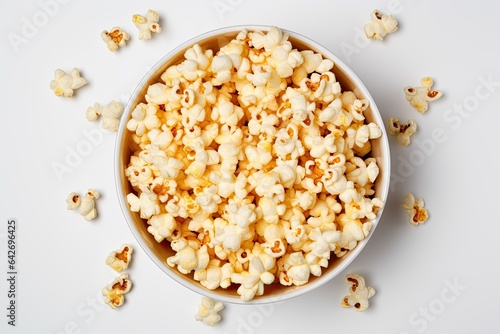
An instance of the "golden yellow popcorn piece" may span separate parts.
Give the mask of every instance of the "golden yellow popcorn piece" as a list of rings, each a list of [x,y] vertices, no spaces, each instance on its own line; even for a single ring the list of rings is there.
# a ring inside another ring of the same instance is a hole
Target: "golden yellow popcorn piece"
[[[428,217],[428,213],[424,207],[424,200],[421,198],[416,201],[413,194],[410,193],[405,196],[404,201],[402,206],[406,211],[408,215],[409,219],[409,223],[413,225],[417,225],[425,223]]]
[[[130,291],[132,284],[127,274],[123,274],[116,278],[102,290],[102,294],[105,298],[105,303],[109,305],[113,310],[123,305],[125,299],[124,295]]]
[[[101,36],[102,39],[106,44],[109,50],[112,52],[116,51],[119,47],[123,47],[126,45],[126,41],[130,39],[128,33],[122,30],[118,27],[113,27],[109,32],[106,30],[102,31]]]
[[[133,248],[128,244],[124,244],[117,250],[110,253],[106,259],[106,264],[118,272],[122,272],[123,270],[127,269],[129,265],[131,260],[131,256],[133,252]]]

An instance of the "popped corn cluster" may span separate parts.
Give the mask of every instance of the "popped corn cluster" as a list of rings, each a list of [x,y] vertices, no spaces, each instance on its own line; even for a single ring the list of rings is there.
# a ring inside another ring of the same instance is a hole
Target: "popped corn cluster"
[[[421,79],[421,86],[417,87],[406,86],[404,89],[405,97],[410,103],[412,107],[422,114],[427,111],[429,102],[437,100],[443,96],[443,92],[438,90],[432,90],[433,80],[429,77],[425,77]],[[428,214],[425,208],[423,199],[415,200],[414,196],[410,193],[405,196],[402,207],[406,210],[408,215],[410,224],[415,225],[424,224],[428,217]],[[397,140],[399,144],[406,146],[410,144],[410,136],[417,131],[417,125],[412,119],[405,123],[400,123],[398,119],[394,117],[388,119],[389,131],[390,135],[397,135]]]
[[[159,23],[160,19],[159,15],[156,11],[149,9],[146,14],[146,17],[135,13],[132,17],[132,21],[139,31],[139,40],[147,40],[152,38],[152,33],[160,33],[161,28]],[[126,42],[130,39],[130,35],[119,27],[113,27],[110,31],[104,30],[101,33],[101,38],[111,52],[118,50],[118,48],[126,46]]]
[[[149,231],[158,243],[167,241],[176,255],[167,258],[167,264],[186,274],[193,273],[193,278],[209,289],[226,288],[232,284],[239,284],[237,292],[245,302],[263,294],[266,285],[279,282],[285,285],[301,285],[308,282],[310,275],[319,276],[333,254],[342,257],[368,235],[377,212],[384,204],[379,198],[374,198],[374,183],[379,173],[376,160],[370,156],[371,140],[380,137],[382,132],[377,124],[365,121],[364,111],[369,107],[369,100],[358,99],[352,91],[343,91],[332,70],[335,63],[310,50],[296,50],[281,29],[272,26],[267,33],[243,30],[217,53],[202,48],[196,44],[185,52],[183,62],[168,68],[161,76],[161,81],[150,85],[145,96],[145,102],[136,106],[126,127],[132,134],[133,153],[125,173],[134,191],[126,196],[131,209],[147,222]]]
[[[109,305],[112,309],[116,309],[124,304],[125,300],[125,294],[129,292],[132,286],[132,282],[127,274],[122,274],[116,278],[102,290],[102,294],[104,297],[104,302]],[[128,244],[123,244],[119,249],[111,252],[104,262],[114,270],[120,273],[127,269],[132,258],[133,248]]]

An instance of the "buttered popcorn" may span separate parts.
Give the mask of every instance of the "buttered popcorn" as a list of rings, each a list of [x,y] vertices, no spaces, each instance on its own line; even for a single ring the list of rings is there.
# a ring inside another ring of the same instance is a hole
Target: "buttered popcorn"
[[[102,121],[101,126],[103,129],[107,129],[111,131],[116,132],[118,129],[120,118],[123,111],[123,105],[116,101],[110,101],[107,105],[103,106],[99,103],[95,103],[94,106],[88,107],[86,114],[86,119],[92,122],[95,121],[100,117],[102,117]]]
[[[133,249],[130,245],[124,244],[117,250],[111,252],[106,259],[105,263],[113,269],[118,272],[122,272],[123,270],[127,269],[130,263],[132,257]]]
[[[114,27],[109,31],[105,30],[101,32],[101,37],[104,43],[106,43],[108,50],[112,52],[116,51],[119,47],[123,47],[126,46],[126,41],[130,39],[128,33],[122,30],[118,27]]]
[[[155,11],[151,9],[147,11],[146,16],[144,16],[137,14],[133,15],[132,20],[135,25],[139,31],[139,40],[146,39],[151,39],[152,35],[152,32],[158,33],[162,30],[159,24],[159,14]]]
[[[75,90],[87,84],[87,82],[84,78],[80,76],[79,70],[77,68],[73,68],[70,73],[67,73],[61,69],[58,69],[55,71],[54,78],[50,83],[50,87],[54,92],[55,96],[61,96],[63,95],[67,98],[71,98],[73,95]]]
[[[421,113],[425,113],[427,111],[429,102],[434,101],[443,96],[443,92],[436,90],[430,90],[433,84],[433,80],[429,77],[421,78],[421,86],[416,87],[408,86],[404,87],[404,92],[406,98],[415,109]]]
[[[415,225],[424,224],[428,217],[428,213],[424,206],[424,200],[421,198],[416,200],[413,194],[408,193],[405,197],[402,205],[406,212],[408,216],[408,220],[411,225]]]
[[[398,28],[398,21],[391,15],[386,14],[382,14],[379,10],[374,10],[371,14],[371,19],[370,23],[366,24],[364,28],[366,36],[373,39],[377,40],[382,41],[387,34],[395,32]]]
[[[132,286],[132,284],[127,274],[123,274],[116,278],[104,288],[103,288],[101,292],[104,297],[104,302],[109,305],[112,309],[116,309],[124,304],[125,300],[125,294],[129,292]]]
[[[388,122],[389,128],[389,133],[392,135],[397,135],[397,140],[400,145],[406,146],[410,144],[410,138],[412,134],[416,132],[417,128],[417,124],[412,120],[407,121],[409,122],[403,123],[399,122],[398,118],[389,118]]]
[[[371,141],[380,137],[382,132],[378,125],[365,119],[364,113],[369,107],[369,101],[358,97],[352,92],[342,90],[332,70],[335,63],[310,50],[297,50],[279,28],[271,27],[268,32],[243,30],[231,41],[217,52],[194,45],[184,53],[185,60],[166,69],[160,81],[149,86],[143,102],[137,105],[127,123],[131,136],[131,146],[134,152],[125,173],[134,191],[126,196],[131,210],[139,213],[157,242],[169,244],[175,254],[166,259],[168,265],[193,278],[209,289],[226,288],[233,284],[239,285],[237,291],[243,301],[248,301],[264,293],[269,284],[302,285],[308,283],[310,275],[319,276],[332,257],[342,257],[368,235],[377,212],[383,207],[382,201],[374,196],[374,184],[379,174],[378,162],[370,156]]]
[[[363,277],[357,274],[348,274],[344,280],[351,285],[349,289],[350,294],[346,296],[342,299],[341,306],[345,308],[354,307],[358,311],[364,311],[369,307],[369,303],[368,299],[374,296],[376,292],[374,288],[365,285],[365,281]]]
[[[85,220],[89,221],[95,219],[97,215],[96,201],[100,196],[99,192],[93,189],[89,189],[82,198],[75,191],[69,194],[66,200],[67,205],[67,209],[70,210],[78,209],[78,212],[83,216]]]
[[[198,311],[195,315],[195,319],[198,321],[202,321],[207,325],[214,326],[221,320],[221,316],[217,313],[223,309],[224,309],[224,305],[220,302],[217,302],[208,297],[203,296],[199,306]]]

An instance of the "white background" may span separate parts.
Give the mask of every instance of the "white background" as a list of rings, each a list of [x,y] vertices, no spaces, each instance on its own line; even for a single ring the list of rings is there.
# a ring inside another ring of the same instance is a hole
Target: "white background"
[[[305,333],[492,333],[500,331],[499,302],[500,292],[498,194],[498,138],[500,94],[500,53],[497,18],[500,7],[493,2],[461,1],[319,1],[219,0],[197,1],[101,1],[39,1],[1,1],[1,112],[0,221],[0,333],[181,333]],[[172,281],[148,258],[133,237],[120,210],[114,184],[113,161],[116,134],[100,130],[99,124],[86,121],[85,109],[96,102],[106,103],[114,99],[124,102],[149,68],[166,53],[189,38],[213,29],[236,24],[274,25],[303,34],[329,48],[350,66],[369,89],[385,120],[394,115],[403,121],[413,118],[419,127],[409,147],[399,146],[394,137],[389,138],[392,157],[393,182],[382,220],[362,253],[343,273],[314,292],[278,304],[261,306],[225,305],[223,320],[214,329],[194,320],[200,296]],[[100,289],[116,276],[103,262],[108,253],[127,241],[136,247],[132,266],[128,271],[135,285],[122,308],[116,311],[102,305]],[[15,328],[7,325],[6,226],[9,218],[18,219],[18,244],[17,319]],[[348,291],[343,275],[354,272],[364,275],[368,283],[377,290],[368,310],[362,313],[340,307],[340,300]],[[404,98],[403,86],[418,85],[423,76],[432,76],[435,88],[443,91],[445,96],[430,105],[428,112],[421,116]],[[382,42],[366,41],[360,32],[374,8],[394,14],[399,21],[400,29]],[[75,212],[66,210],[65,198],[71,191],[84,192],[92,186],[103,194],[98,202],[99,218],[87,223]],[[78,91],[72,99],[56,97],[48,87],[56,67],[68,71],[77,66],[89,83]],[[163,31],[148,41],[140,41],[130,18],[135,13],[144,14],[150,7],[160,14]],[[424,198],[430,217],[425,226],[410,226],[400,202],[408,191]],[[111,54],[100,39],[100,32],[117,25],[128,31],[132,39],[125,48]],[[95,144],[90,144],[83,131],[95,133]],[[69,167],[62,175],[53,169],[57,164]],[[73,150],[85,152],[86,156],[70,158]],[[8,39],[24,38],[18,46]],[[433,132],[441,132],[441,140],[433,139]]]

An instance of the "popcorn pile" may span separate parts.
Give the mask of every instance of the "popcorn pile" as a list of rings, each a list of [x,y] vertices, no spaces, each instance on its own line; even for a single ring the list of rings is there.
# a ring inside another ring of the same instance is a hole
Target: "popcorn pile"
[[[226,288],[234,283],[239,284],[238,293],[245,302],[264,293],[265,285],[279,282],[285,285],[301,285],[308,282],[310,275],[319,276],[328,265],[331,254],[342,257],[368,235],[377,212],[384,204],[374,196],[374,183],[379,173],[376,160],[370,157],[371,140],[382,136],[379,125],[365,121],[364,111],[369,107],[369,100],[358,99],[352,91],[342,91],[332,70],[335,63],[310,50],[295,50],[286,35],[274,26],[267,33],[243,30],[217,53],[203,49],[197,44],[186,51],[184,61],[167,69],[161,76],[162,81],[149,86],[143,102],[135,107],[126,128],[133,133],[131,145],[134,152],[125,173],[135,191],[127,195],[129,207],[148,223],[148,230],[158,243],[168,242],[175,254],[167,259],[167,264],[186,274],[193,274],[193,278],[209,289]]]

